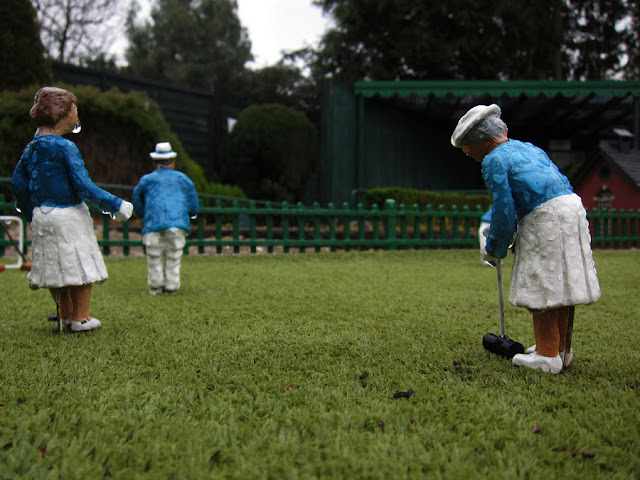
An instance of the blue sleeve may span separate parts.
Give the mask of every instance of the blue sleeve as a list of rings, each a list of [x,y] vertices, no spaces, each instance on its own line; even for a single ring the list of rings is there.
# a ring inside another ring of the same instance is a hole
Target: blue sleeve
[[[79,151],[73,143],[69,141],[70,145],[67,151],[66,159],[71,180],[78,194],[84,198],[89,200],[97,206],[103,211],[114,213],[120,209],[122,203],[121,199],[102,189],[95,185],[89,176]]]
[[[13,193],[16,203],[16,208],[21,211],[24,218],[27,222],[31,222],[32,218],[32,213],[34,206],[31,200],[30,192],[28,187],[29,183],[29,178],[24,163],[21,159],[15,169],[12,178],[12,187]]]
[[[144,215],[144,187],[143,185],[144,181],[144,177],[134,189],[132,198],[132,202],[134,209],[134,214],[138,217],[142,218]]]
[[[191,180],[187,178],[188,184],[187,201],[188,209],[190,218],[198,213],[199,206],[199,202],[195,186]]]
[[[507,166],[500,157],[494,158],[487,162],[483,162],[483,176],[486,184],[492,195],[493,203],[491,210],[491,220],[489,234],[487,238],[486,249],[488,254],[501,259],[505,257],[509,246],[513,238],[517,225],[515,204],[509,180]]]

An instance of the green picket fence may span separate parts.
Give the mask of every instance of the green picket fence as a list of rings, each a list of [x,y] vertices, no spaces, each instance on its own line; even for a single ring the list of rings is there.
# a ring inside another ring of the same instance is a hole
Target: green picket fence
[[[376,205],[367,210],[361,203],[354,209],[347,204],[337,207],[332,204],[322,207],[317,203],[312,206],[281,204],[275,206],[268,202],[257,206],[254,200],[241,205],[238,200],[226,201],[216,200],[214,207],[202,207],[198,216],[192,225],[192,232],[187,241],[185,254],[278,252],[296,253],[342,250],[444,248],[478,248],[477,229],[484,211],[479,207],[453,207],[447,211],[443,206],[420,208],[416,205],[408,208],[389,199],[381,208]],[[589,215],[593,247],[598,248],[637,248],[640,244],[640,212],[611,210],[601,211],[594,209]],[[125,223],[116,222],[92,207],[96,224],[96,235],[105,255],[111,255],[114,247],[122,248],[122,255],[129,256],[132,248],[142,248],[140,219],[134,219]],[[0,202],[0,215],[16,215],[12,203]],[[0,234],[0,257],[11,243],[2,230]],[[25,251],[30,244],[26,224],[24,228]]]

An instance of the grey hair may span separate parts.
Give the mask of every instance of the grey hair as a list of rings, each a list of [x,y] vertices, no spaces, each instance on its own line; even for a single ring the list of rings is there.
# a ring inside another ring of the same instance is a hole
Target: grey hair
[[[498,116],[491,115],[487,117],[472,127],[464,137],[461,142],[463,145],[470,144],[502,137],[503,133],[508,132],[508,128],[505,122]]]

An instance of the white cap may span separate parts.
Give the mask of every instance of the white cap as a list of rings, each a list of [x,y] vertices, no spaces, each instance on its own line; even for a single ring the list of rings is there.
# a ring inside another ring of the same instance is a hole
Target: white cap
[[[455,147],[459,148],[462,147],[462,141],[471,128],[487,117],[494,115],[499,117],[501,114],[501,110],[499,106],[494,104],[488,106],[484,105],[479,105],[472,108],[464,115],[460,118],[456,127],[451,137],[451,144]]]
[[[172,159],[176,158],[177,154],[176,152],[172,151],[172,148],[169,142],[162,142],[156,144],[155,151],[150,153],[150,157],[155,160],[163,160]]]

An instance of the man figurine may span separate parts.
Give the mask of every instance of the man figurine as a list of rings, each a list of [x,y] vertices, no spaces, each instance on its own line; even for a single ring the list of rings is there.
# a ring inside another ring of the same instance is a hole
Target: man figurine
[[[198,209],[198,198],[193,182],[183,173],[175,170],[176,155],[169,142],[157,143],[155,151],[149,154],[155,164],[155,170],[151,173],[143,176],[134,190],[132,201],[136,215],[143,218],[143,243],[146,250],[149,293],[153,295],[164,293],[175,294],[180,286],[180,267],[182,252],[186,242],[186,236],[190,231],[190,219],[196,216]]]

